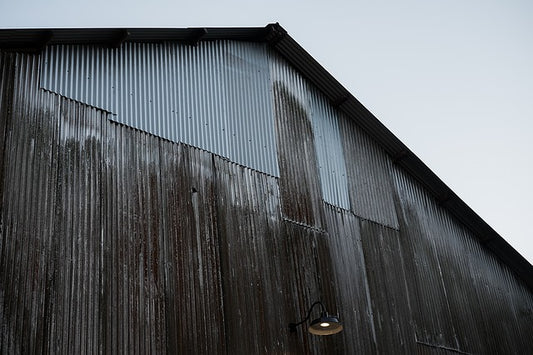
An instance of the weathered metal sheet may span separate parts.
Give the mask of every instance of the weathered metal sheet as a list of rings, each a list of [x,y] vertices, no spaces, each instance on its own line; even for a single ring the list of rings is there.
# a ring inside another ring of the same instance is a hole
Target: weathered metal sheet
[[[1,315],[2,337],[0,353],[100,352],[101,328],[101,310],[98,305],[101,278],[98,271],[101,267],[100,201],[99,164],[101,155],[93,123],[103,116],[95,110],[81,105],[69,105],[55,96],[38,91],[38,58],[34,56],[16,56],[12,68],[15,73],[12,114],[7,123],[6,152],[3,168],[4,172],[2,210],[2,243],[1,274],[2,310]]]
[[[288,332],[288,324],[300,320],[314,300],[335,301],[335,293],[326,296],[322,291],[330,278],[331,267],[325,266],[321,268],[317,263],[317,259],[323,260],[326,265],[329,261],[328,248],[318,248],[319,240],[327,244],[327,239],[323,232],[289,221],[282,221],[279,208],[279,191],[277,179],[217,158],[215,162],[218,185],[217,189],[221,239],[221,252],[227,335],[227,349],[229,353],[321,353],[335,349],[342,353],[342,342],[331,338],[325,343],[300,328],[296,334]]]
[[[326,222],[328,234],[325,239],[325,243],[321,245],[323,252],[329,251],[328,259],[331,265],[329,278],[325,271],[329,270],[320,270],[324,278],[332,280],[329,288],[336,290],[336,301],[331,303],[337,304],[337,310],[340,315],[345,326],[342,339],[345,349],[356,349],[363,354],[377,353],[378,340],[374,325],[373,313],[371,305],[371,299],[366,268],[367,262],[364,255],[361,241],[360,220],[350,212],[327,205],[325,209]]]
[[[47,47],[43,56],[41,76],[41,87],[64,96],[113,113],[113,120],[175,142],[183,142],[209,151],[241,164],[274,176],[279,176],[270,91],[270,79],[265,44],[229,41],[203,42],[196,46],[172,43],[125,43],[121,48],[115,49],[91,46],[61,45]]]
[[[397,231],[366,220],[360,220],[360,227],[361,239],[366,267],[366,272],[372,310],[373,320],[377,340],[377,352],[390,354],[394,353],[415,354],[414,334],[411,326],[409,297],[407,293],[406,280],[410,277],[402,264],[403,258],[400,247],[400,235]]]
[[[273,66],[273,73],[274,78],[279,77],[292,78],[281,81],[273,80],[273,102],[277,133],[277,147],[280,170],[280,188],[281,208],[283,216],[294,221],[319,228],[323,227],[322,195],[317,160],[314,135],[312,127],[311,112],[308,101],[305,97],[307,92],[305,81],[293,73],[291,67]]]
[[[400,230],[403,261],[409,277],[407,283],[417,342],[426,346],[470,353],[513,353],[530,352],[533,346],[528,335],[533,332],[533,301],[530,294],[526,297],[525,286],[474,237],[473,233],[460,224],[411,178],[397,168],[395,172],[398,195],[397,205],[400,222]]]
[[[351,201],[367,201],[352,212],[323,201],[312,125],[310,100],[299,101],[309,89],[303,80],[273,83],[273,105],[278,126],[281,175],[279,179],[232,162],[204,150],[172,142],[109,120],[108,112],[38,89],[40,57],[32,55],[0,54],[0,133],[4,140],[0,180],[3,191],[0,208],[0,353],[399,353],[533,353],[533,297],[530,290],[466,228],[435,201],[421,185],[387,160],[371,141],[352,127],[340,129],[348,170]],[[295,335],[287,330],[288,323],[300,320],[316,299],[322,299],[332,314],[339,314],[346,330],[332,337],[314,337],[300,328]],[[391,175],[394,212],[376,213],[391,200]],[[371,172],[349,170],[354,163]],[[355,131],[352,144],[346,135]]]
[[[346,162],[348,182],[348,190],[351,203],[351,210],[358,216],[394,228],[399,229],[394,202],[394,193],[392,173],[392,163],[390,157],[367,135],[360,129],[354,121],[342,116],[340,128]]]
[[[314,151],[317,157],[309,157],[314,152],[309,149],[305,150],[306,155],[300,155],[299,158],[308,160],[312,163],[316,161],[320,178],[320,185],[323,199],[330,204],[346,209],[350,209],[346,169],[341,138],[339,130],[339,122],[340,118],[335,110],[321,93],[310,85],[300,74],[291,67],[281,58],[270,52],[270,65],[271,75],[274,87],[274,94],[281,95],[281,90],[285,91],[298,105],[293,107],[292,110],[298,110],[305,115],[312,128],[312,136],[303,136],[299,139],[306,140],[307,144],[314,143]],[[288,123],[300,115],[287,108],[286,113]],[[280,106],[279,97],[276,97],[274,103],[275,107]],[[277,126],[283,130],[289,129],[285,126]],[[293,134],[304,134],[305,130],[300,132],[297,131]],[[278,135],[283,133],[278,131]]]
[[[212,154],[189,146],[173,144],[160,139],[160,159],[161,203],[152,205],[154,209],[159,209],[161,215],[160,230],[164,237],[161,243],[161,260],[158,266],[164,270],[165,315],[167,352],[182,353],[223,353],[226,345],[224,306],[221,263],[219,248],[221,242],[219,232],[220,226],[217,209],[216,174]]]

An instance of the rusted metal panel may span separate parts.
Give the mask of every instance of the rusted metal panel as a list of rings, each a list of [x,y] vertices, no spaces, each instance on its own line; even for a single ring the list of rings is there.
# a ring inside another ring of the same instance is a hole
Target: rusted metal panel
[[[126,43],[120,48],[115,49],[92,46],[68,45],[48,46],[43,54],[41,84],[43,88],[67,97],[113,113],[113,120],[175,142],[183,142],[209,151],[241,164],[275,176],[279,176],[275,142],[275,133],[271,102],[269,68],[264,44],[229,41],[202,42],[196,46],[173,43]]]
[[[348,188],[351,204],[351,210],[358,216],[396,229],[399,227],[394,204],[394,194],[391,159],[372,139],[359,128],[355,122],[347,117],[342,116],[340,127],[346,162],[348,182]]]

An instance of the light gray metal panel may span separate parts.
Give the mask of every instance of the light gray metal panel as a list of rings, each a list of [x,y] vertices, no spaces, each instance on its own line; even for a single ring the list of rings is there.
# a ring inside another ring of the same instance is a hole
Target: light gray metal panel
[[[186,143],[209,151],[243,165],[274,176],[279,176],[275,140],[269,72],[265,44],[228,41],[202,42],[197,46],[175,44],[125,43],[121,49],[63,45],[47,47],[43,57],[41,79],[41,86],[45,89],[113,113],[116,121],[172,141]]]
[[[325,97],[284,60],[274,53],[270,54],[272,82],[277,83],[282,83],[307,114],[310,119],[313,129],[314,141],[323,199],[332,205],[346,209],[350,208],[346,170],[339,127],[338,115]]]
[[[391,173],[393,166],[390,158],[377,143],[360,129],[354,121],[343,115],[340,126],[347,170],[348,182],[348,187],[352,211],[358,216],[397,229],[398,224],[394,202],[394,190],[392,182]]]
[[[350,206],[347,177],[346,166],[343,150],[342,141],[339,129],[339,115],[322,94],[313,88],[310,92],[310,98],[312,109],[312,117],[317,157],[319,168],[323,197],[325,201],[333,205],[349,210]]]

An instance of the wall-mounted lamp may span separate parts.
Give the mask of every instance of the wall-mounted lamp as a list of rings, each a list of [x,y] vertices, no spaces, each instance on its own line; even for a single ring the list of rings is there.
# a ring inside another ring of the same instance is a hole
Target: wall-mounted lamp
[[[296,332],[296,327],[302,324],[307,321],[310,317],[312,309],[317,305],[320,305],[322,310],[320,318],[318,318],[312,321],[308,329],[309,332],[316,335],[330,335],[338,333],[344,329],[338,318],[334,316],[328,314],[324,305],[320,301],[316,301],[318,302],[313,303],[308,312],[306,317],[298,323],[289,323],[289,328],[291,332]]]

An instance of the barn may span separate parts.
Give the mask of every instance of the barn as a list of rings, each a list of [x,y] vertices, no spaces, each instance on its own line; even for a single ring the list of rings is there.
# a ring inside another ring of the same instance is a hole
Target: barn
[[[259,354],[343,353],[352,354],[522,354],[533,353],[533,267],[470,208],[277,23],[258,28],[0,29],[0,353],[107,354]]]

